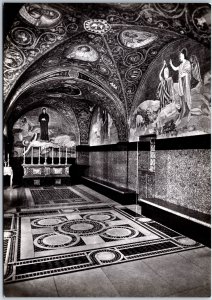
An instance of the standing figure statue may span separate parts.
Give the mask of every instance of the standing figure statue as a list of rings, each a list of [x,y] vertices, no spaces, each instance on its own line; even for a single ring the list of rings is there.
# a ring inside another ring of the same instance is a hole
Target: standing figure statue
[[[46,141],[50,140],[49,139],[48,134],[48,128],[49,116],[46,112],[46,108],[44,108],[43,107],[42,112],[39,117],[40,127],[40,139]]]

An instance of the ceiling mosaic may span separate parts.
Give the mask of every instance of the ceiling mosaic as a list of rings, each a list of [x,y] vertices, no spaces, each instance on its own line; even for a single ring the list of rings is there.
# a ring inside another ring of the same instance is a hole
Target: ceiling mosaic
[[[130,4],[125,3],[91,4],[72,3],[66,4],[55,4],[30,3],[22,6],[4,42],[4,99],[5,119],[9,120],[13,114],[17,114],[17,106],[20,112],[27,109],[31,102],[42,101],[46,103],[47,98],[50,106],[55,105],[61,109],[65,102],[75,112],[79,127],[87,126],[90,121],[93,107],[99,105],[106,109],[113,119],[117,129],[120,141],[127,139],[130,114],[135,105],[136,98],[146,75],[149,71],[150,66],[156,61],[167,45],[188,38],[192,39],[208,48],[210,47],[210,4],[154,3],[144,4],[140,3]],[[88,132],[81,138],[85,143],[88,139]],[[79,112],[80,105],[84,108]]]

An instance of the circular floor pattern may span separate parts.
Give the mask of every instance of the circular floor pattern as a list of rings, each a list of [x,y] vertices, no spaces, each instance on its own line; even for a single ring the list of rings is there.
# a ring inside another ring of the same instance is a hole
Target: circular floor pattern
[[[75,233],[79,235],[85,235],[83,236],[93,235],[101,232],[105,229],[105,225],[103,223],[95,221],[79,219],[80,220],[71,220],[61,225],[53,227],[56,232],[58,232],[66,234]]]
[[[143,223],[147,222],[152,221],[151,219],[144,217],[142,217],[137,220]]]
[[[55,249],[67,247],[71,247],[77,244],[80,240],[80,239],[77,235],[73,234],[69,235],[66,235],[51,233],[47,234],[44,234],[40,236],[37,237],[34,241],[34,245],[40,248],[45,249]]]
[[[133,238],[139,235],[139,231],[138,231],[133,228],[122,226],[114,226],[104,231],[101,235],[102,236],[106,238],[117,240],[120,239],[129,238]]]
[[[40,218],[32,221],[31,224],[37,227],[49,227],[54,226],[65,222],[68,220],[64,217],[52,217],[48,218]]]
[[[195,240],[185,237],[177,239],[177,242],[182,245],[187,246],[194,246],[198,244]]]
[[[109,213],[100,213],[96,214],[88,214],[84,216],[84,219],[98,221],[103,221],[101,222],[108,221],[112,221],[116,219],[116,216]]]
[[[104,264],[105,263],[112,263],[120,261],[123,257],[121,253],[112,249],[101,249],[103,250],[98,250],[91,252],[89,256],[90,256],[91,260],[95,262],[96,263]]]

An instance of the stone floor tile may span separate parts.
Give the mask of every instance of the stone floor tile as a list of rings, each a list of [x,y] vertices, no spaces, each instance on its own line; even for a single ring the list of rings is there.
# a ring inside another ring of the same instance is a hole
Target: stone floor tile
[[[168,295],[170,292],[168,285],[161,277],[157,275],[141,261],[132,262],[103,267],[102,269],[108,278],[113,284],[120,295],[122,297],[160,297]]]
[[[201,248],[185,251],[180,252],[179,255],[180,255],[191,261],[193,263],[201,268],[210,270],[211,266],[211,249],[207,247],[203,247]]]
[[[202,287],[199,287],[189,290],[182,291],[172,295],[169,295],[169,297],[211,297],[211,290],[210,286],[206,287],[202,286],[204,287],[200,286]]]
[[[148,266],[164,279],[169,285],[170,289],[173,293],[182,291],[186,290],[190,290],[201,286],[205,287],[209,285],[211,280],[209,271],[205,269],[200,268],[194,264],[189,260],[181,256],[181,257],[177,254],[173,255],[168,255],[147,259],[143,262]],[[171,259],[172,256],[172,261]]]
[[[91,269],[93,270],[88,270],[81,272],[71,273],[62,275],[54,276],[55,281],[59,296],[66,297],[118,297],[119,295],[113,285],[109,280],[101,269]]]
[[[55,284],[54,279],[53,277],[45,277],[47,278],[42,278],[31,280],[18,282],[10,284],[5,284],[4,287],[4,296],[9,297],[56,297],[58,296]]]

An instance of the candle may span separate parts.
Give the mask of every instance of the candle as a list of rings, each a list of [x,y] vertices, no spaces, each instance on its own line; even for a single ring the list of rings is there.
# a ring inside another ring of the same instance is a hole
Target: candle
[[[31,164],[33,164],[33,148],[32,146],[31,155]]]
[[[66,149],[66,155],[65,164],[67,164],[67,146]]]
[[[8,167],[9,165],[9,152],[8,154]]]
[[[25,146],[24,149],[23,158],[23,162],[25,165]]]
[[[59,165],[61,162],[60,161],[61,157],[60,152],[60,146],[59,149]]]
[[[44,148],[45,154],[45,160],[44,164],[46,164],[47,160],[46,151],[46,147]]]
[[[38,160],[38,164],[40,164],[40,146],[39,149]]]
[[[54,148],[52,146],[52,166],[54,163]]]

